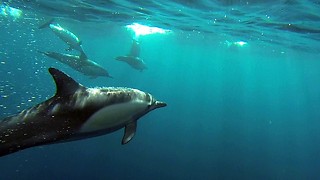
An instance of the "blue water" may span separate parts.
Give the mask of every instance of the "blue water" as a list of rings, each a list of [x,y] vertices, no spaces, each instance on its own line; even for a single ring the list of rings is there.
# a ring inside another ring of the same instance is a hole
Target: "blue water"
[[[47,69],[52,66],[65,72],[82,84],[89,87],[104,86],[126,86],[149,92],[158,99],[166,102],[168,106],[151,112],[139,120],[137,132],[133,140],[125,145],[121,145],[123,130],[95,138],[78,141],[31,148],[0,158],[0,179],[320,179],[320,155],[320,60],[320,1],[297,1],[293,0],[272,2],[258,1],[143,1],[42,1],[22,1],[0,2],[22,10],[24,14],[18,18],[0,15],[0,107],[1,119],[42,102],[52,96],[55,91],[55,85]],[[114,79],[99,77],[95,79],[85,76],[65,65],[41,55],[37,50],[64,52],[67,46],[48,29],[39,30],[37,26],[50,17],[56,17],[60,24],[78,35],[83,40],[83,47],[89,57],[107,69]],[[139,37],[141,48],[141,56],[148,66],[147,70],[140,72],[123,63],[114,60],[115,56],[124,55],[130,50],[133,34],[123,26],[135,22],[171,29],[172,33],[165,35],[156,34]],[[242,47],[233,45],[229,46],[227,42],[245,41],[249,44]]]

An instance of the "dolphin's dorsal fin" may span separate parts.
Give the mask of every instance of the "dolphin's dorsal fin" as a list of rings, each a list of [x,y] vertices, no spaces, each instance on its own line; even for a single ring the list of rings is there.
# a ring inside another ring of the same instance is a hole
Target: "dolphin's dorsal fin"
[[[88,60],[88,58],[86,54],[82,51],[80,54],[79,58],[81,59],[79,60]]]
[[[54,68],[49,68],[49,71],[53,78],[55,82],[56,86],[56,95],[60,96],[64,96],[72,94],[78,89],[84,87],[81,85],[66,74],[59,70]]]
[[[126,125],[125,128],[125,132],[122,140],[122,144],[125,144],[129,142],[134,136],[136,131],[137,123],[135,120],[134,122],[132,122]]]
[[[140,46],[138,41],[134,39],[133,41],[129,55],[130,56],[135,57],[139,57],[140,55]]]

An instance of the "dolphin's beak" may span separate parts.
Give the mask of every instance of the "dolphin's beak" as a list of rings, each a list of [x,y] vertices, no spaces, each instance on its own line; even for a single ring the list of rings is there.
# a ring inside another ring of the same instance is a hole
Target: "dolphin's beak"
[[[158,101],[156,101],[154,106],[155,108],[159,108],[167,106],[168,105],[164,102]]]
[[[38,50],[38,53],[40,53],[44,55],[47,55],[49,53],[42,51]]]
[[[114,79],[114,77],[110,75],[107,75],[108,78],[110,78]]]

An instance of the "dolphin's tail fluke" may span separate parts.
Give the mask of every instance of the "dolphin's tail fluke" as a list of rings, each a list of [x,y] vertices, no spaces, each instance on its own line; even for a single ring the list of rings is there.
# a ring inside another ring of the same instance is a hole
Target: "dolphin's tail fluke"
[[[51,25],[54,20],[53,18],[51,19],[38,27],[38,29],[41,29],[49,27],[50,23]]]

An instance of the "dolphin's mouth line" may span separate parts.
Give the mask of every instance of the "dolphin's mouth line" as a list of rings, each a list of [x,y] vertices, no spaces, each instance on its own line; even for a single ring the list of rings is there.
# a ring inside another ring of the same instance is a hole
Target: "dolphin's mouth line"
[[[167,104],[163,102],[159,101],[155,101],[154,104],[155,107],[158,108],[167,106]]]

